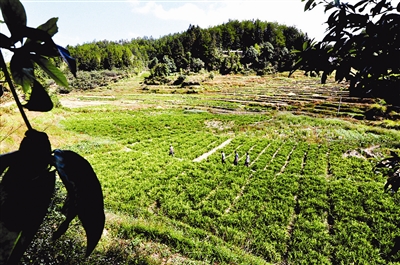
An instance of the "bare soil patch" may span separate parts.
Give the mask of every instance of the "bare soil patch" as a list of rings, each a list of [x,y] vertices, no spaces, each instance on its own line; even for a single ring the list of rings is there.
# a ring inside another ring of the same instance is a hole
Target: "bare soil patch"
[[[64,98],[66,99],[61,99],[60,102],[63,107],[72,108],[78,108],[90,106],[96,106],[100,105],[109,104],[108,102],[102,101],[84,101],[77,99],[70,99]]]

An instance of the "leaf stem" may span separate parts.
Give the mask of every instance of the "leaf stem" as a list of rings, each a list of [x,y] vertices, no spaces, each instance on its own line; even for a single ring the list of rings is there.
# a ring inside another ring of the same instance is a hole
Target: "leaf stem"
[[[19,99],[14,86],[12,82],[11,78],[7,69],[6,65],[1,49],[0,50],[0,66],[2,69],[4,73],[6,80],[9,85],[11,91],[13,95],[15,101],[23,119],[29,131],[33,129],[23,109],[23,107]]]

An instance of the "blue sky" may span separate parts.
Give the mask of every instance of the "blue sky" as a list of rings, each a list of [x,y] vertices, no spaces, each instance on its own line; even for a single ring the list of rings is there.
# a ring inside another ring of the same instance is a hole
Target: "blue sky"
[[[127,40],[134,38],[146,36],[156,38],[169,34],[186,31],[190,24],[206,28],[224,23],[231,19],[245,20],[250,19],[259,19],[263,21],[276,22],[290,26],[295,26],[317,40],[321,40],[326,28],[324,24],[328,17],[323,11],[322,7],[311,11],[304,12],[304,3],[299,0],[250,0],[242,1],[228,0],[212,1],[208,0],[186,1],[182,0],[168,1],[150,1],[132,0],[128,1],[112,0],[107,1],[99,0],[22,0],[27,14],[28,26],[37,27],[53,17],[59,17],[58,23],[59,31],[54,37],[55,42],[62,46],[81,44],[98,40],[104,40],[117,41],[122,39]],[[0,31],[4,34],[9,35],[6,26],[2,24]]]

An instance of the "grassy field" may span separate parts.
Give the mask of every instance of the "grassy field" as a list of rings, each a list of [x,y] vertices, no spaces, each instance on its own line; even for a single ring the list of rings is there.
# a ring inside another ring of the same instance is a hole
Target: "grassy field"
[[[145,86],[138,77],[118,82],[105,89],[59,96],[62,107],[45,114],[28,113],[34,128],[47,132],[54,148],[75,150],[91,162],[99,178],[104,192],[107,221],[103,236],[93,255],[87,260],[82,259],[85,243],[83,230],[76,219],[68,233],[55,243],[48,241],[49,234],[63,217],[58,213],[65,191],[59,184],[57,200],[37,239],[24,258],[24,264],[54,264],[400,264],[400,252],[389,256],[395,236],[400,236],[400,195],[383,193],[385,178],[373,171],[374,164],[393,150],[399,151],[400,133],[396,130],[399,126],[398,122],[386,119],[366,120],[364,113],[378,104],[375,100],[350,98],[343,84],[318,85],[318,79],[296,76],[292,78],[277,75],[265,77],[249,76],[217,76],[211,79],[206,76],[196,76],[202,85],[193,87],[163,86]],[[1,124],[0,147],[2,153],[16,149],[25,129],[14,105],[1,106]],[[233,165],[234,152],[239,152],[239,165]],[[170,144],[175,148],[175,157],[167,155]],[[226,154],[227,164],[220,163],[221,150]],[[250,166],[244,166],[246,152],[250,155]]]

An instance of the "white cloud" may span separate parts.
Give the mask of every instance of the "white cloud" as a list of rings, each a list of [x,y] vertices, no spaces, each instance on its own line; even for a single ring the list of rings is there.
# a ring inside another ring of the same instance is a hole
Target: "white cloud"
[[[266,0],[262,1],[132,1],[133,11],[135,13],[152,15],[160,19],[169,20],[178,20],[190,22],[196,22],[200,24],[207,24],[207,21],[213,22],[214,21],[226,21],[229,19],[246,19],[265,16],[268,12],[268,8],[274,5],[278,5],[282,6],[282,2],[288,2],[286,1],[271,1]]]
[[[181,22],[187,24],[198,25],[203,28],[206,28],[228,22],[230,19],[245,20],[259,19],[263,21],[276,22],[290,26],[295,26],[303,31],[308,33],[310,37],[322,38],[326,27],[322,24],[327,20],[328,15],[324,13],[322,6],[316,8],[315,10],[304,12],[304,7],[305,3],[300,0],[262,0],[234,1],[230,0],[210,1],[206,0],[200,1],[144,1],[135,0],[130,1],[133,13],[154,17],[152,18],[164,21],[163,23],[174,22]]]
[[[140,14],[150,14],[160,19],[167,20],[172,20],[189,21],[198,20],[206,15],[203,9],[192,3],[185,3],[182,5],[177,7],[165,8],[164,5],[154,2],[147,2],[146,4],[141,6],[135,7],[133,11]]]

